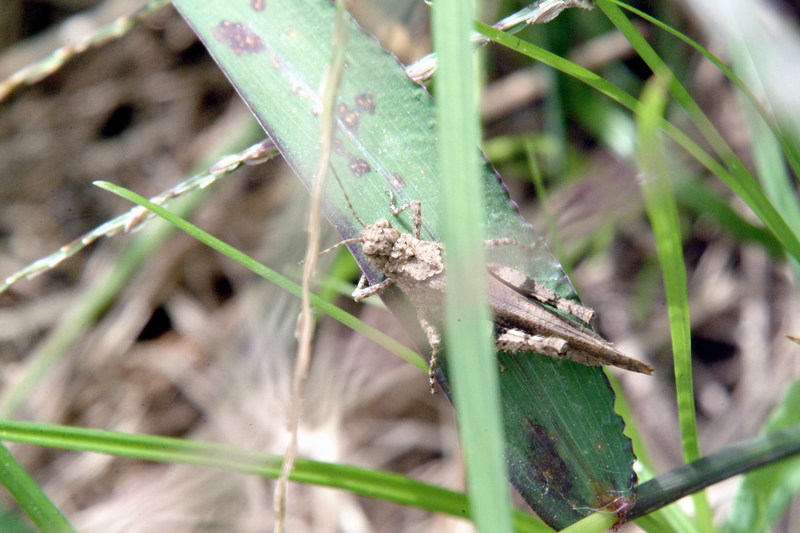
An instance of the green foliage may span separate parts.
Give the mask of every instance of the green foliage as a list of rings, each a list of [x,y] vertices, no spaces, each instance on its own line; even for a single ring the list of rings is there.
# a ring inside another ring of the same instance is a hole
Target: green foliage
[[[800,490],[800,458],[795,457],[782,460],[746,474],[742,479],[733,502],[730,515],[725,529],[726,533],[747,533],[768,532],[784,512]],[[784,430],[800,426],[800,381],[796,381],[786,394],[784,400],[773,413],[764,429],[764,436],[768,437]]]
[[[75,533],[70,523],[57,507],[52,503],[36,482],[24,469],[5,446],[0,445],[0,482],[8,491],[39,530],[44,533]],[[6,521],[10,521],[10,517],[6,517]]]
[[[281,457],[220,444],[148,435],[127,434],[118,432],[4,420],[0,420],[0,439],[66,450],[100,453],[151,461],[219,468],[276,479],[280,473]],[[460,517],[469,516],[469,503],[465,495],[416,481],[407,477],[385,472],[377,472],[346,465],[340,465],[298,458],[296,466],[290,477],[293,481],[343,489],[368,497],[376,498]],[[518,532],[542,533],[550,530],[530,515],[516,512],[514,518],[515,527]],[[48,532],[72,530],[41,529]]]
[[[628,439],[622,435],[622,421],[613,411],[613,394],[601,369],[531,354],[503,354],[501,381],[502,421],[506,436],[506,456],[512,482],[545,522],[561,528],[597,509],[633,499],[633,457]],[[440,242],[445,229],[434,104],[423,88],[409,80],[405,71],[368,36],[353,26],[348,38],[347,65],[340,87],[334,155],[325,208],[326,215],[343,238],[355,238],[365,224],[385,217],[408,232],[412,229],[405,215],[393,216],[385,192],[390,188],[399,202],[423,199],[423,238]],[[320,150],[307,139],[317,139],[319,98],[314,90],[329,59],[327,44],[333,8],[323,0],[269,2],[262,14],[252,14],[246,4],[175,2],[309,189]],[[518,215],[492,168],[482,167],[480,184],[487,238],[512,238],[523,243],[534,243],[537,237]],[[567,297],[576,296],[560,265],[543,246],[524,251],[511,246],[489,249],[491,259],[515,267]],[[365,258],[357,242],[350,249],[372,284],[383,278]],[[446,360],[437,373],[445,392],[449,394],[452,377]],[[468,395],[485,402],[486,386],[473,384]],[[457,240],[466,224],[463,215],[453,218]],[[455,200],[463,186],[451,185],[444,193]],[[564,480],[557,491],[550,489],[552,476]],[[479,410],[463,409],[462,416],[474,417]],[[450,147],[450,153],[464,159],[463,150]],[[285,31],[302,26],[315,29],[309,32]],[[478,376],[494,370],[475,367]],[[390,308],[399,309],[396,300],[386,300]],[[264,63],[276,67],[263,72]]]

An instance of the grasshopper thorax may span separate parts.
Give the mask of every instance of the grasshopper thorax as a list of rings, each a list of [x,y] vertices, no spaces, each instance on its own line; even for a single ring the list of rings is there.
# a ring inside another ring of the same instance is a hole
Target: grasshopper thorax
[[[360,234],[360,238],[362,245],[362,249],[364,253],[373,265],[382,270],[388,260],[394,246],[401,234],[400,231],[392,227],[388,220],[384,219],[379,219],[373,224],[364,227]]]

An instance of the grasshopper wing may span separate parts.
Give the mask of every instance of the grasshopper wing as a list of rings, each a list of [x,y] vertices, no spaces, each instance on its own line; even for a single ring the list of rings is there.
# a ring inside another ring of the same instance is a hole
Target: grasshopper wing
[[[590,330],[546,307],[544,303],[573,316],[592,319],[594,315],[592,310],[557,296],[549,301],[537,290],[537,296],[530,295],[530,288],[542,285],[513,269],[492,264],[489,268],[490,275],[488,279],[489,299],[493,314],[501,349],[514,348],[510,351],[532,351],[553,357],[569,359],[589,366],[608,365],[649,375],[655,371],[647,364],[627,356],[620,352],[610,343]],[[539,337],[565,340],[556,354],[536,348],[543,342]],[[514,281],[519,281],[525,287],[522,291]]]
[[[519,271],[510,267],[490,262],[487,267],[491,276],[510,288],[524,296],[548,305],[575,317],[586,324],[591,324],[596,316],[594,310],[562,297],[550,289]]]

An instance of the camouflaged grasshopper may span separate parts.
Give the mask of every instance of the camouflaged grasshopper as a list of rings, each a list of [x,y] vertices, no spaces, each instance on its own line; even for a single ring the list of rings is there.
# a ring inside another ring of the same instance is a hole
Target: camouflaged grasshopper
[[[564,298],[516,269],[490,262],[487,277],[489,302],[494,318],[496,349],[509,352],[532,352],[593,366],[608,365],[645,374],[653,374],[653,368],[616,350],[613,345],[581,324],[593,322],[594,310]],[[385,275],[385,280],[370,286],[364,274],[352,296],[357,301],[382,292],[394,284],[408,297],[415,310],[419,321],[431,347],[429,375],[433,391],[434,373],[440,349],[446,284],[444,249],[442,243],[420,240],[421,202],[412,201],[400,207],[394,206],[392,191],[388,191],[392,213],[397,216],[406,209],[412,213],[413,234],[403,233],[393,227],[387,219],[381,219],[370,225],[364,225],[359,237],[343,242],[360,242],[365,256],[374,268]],[[521,245],[512,239],[486,240],[486,246]]]

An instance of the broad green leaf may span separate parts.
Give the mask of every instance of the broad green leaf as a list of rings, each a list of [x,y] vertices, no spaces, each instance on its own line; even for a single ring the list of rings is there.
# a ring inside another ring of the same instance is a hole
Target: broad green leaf
[[[499,354],[507,460],[512,483],[545,522],[560,529],[598,509],[613,511],[627,506],[635,497],[635,479],[630,441],[622,435],[623,422],[613,411],[613,394],[602,370],[532,354]],[[422,200],[424,239],[439,240],[441,226],[434,109],[426,90],[410,81],[401,65],[353,23],[348,40],[347,61],[337,106],[337,126],[331,165],[335,174],[329,181],[324,211],[343,238],[355,237],[362,230],[343,193],[343,189],[359,218],[369,224],[382,217],[411,232],[408,215],[392,216],[385,190],[393,190],[398,202]],[[330,58],[333,7],[325,0],[294,0],[242,3],[175,1],[178,6],[304,183],[309,186],[318,157],[320,80]],[[537,236],[519,216],[495,173],[486,165],[482,178],[488,238],[510,237],[524,243],[537,243]],[[487,252],[491,260],[519,269],[567,297],[575,299],[575,292],[561,267],[541,243],[532,250],[513,247],[491,247]],[[402,301],[387,294],[387,303],[412,331],[418,330]],[[370,268],[356,242],[350,248],[372,284],[382,277]],[[449,391],[446,364],[437,375],[445,391]]]

